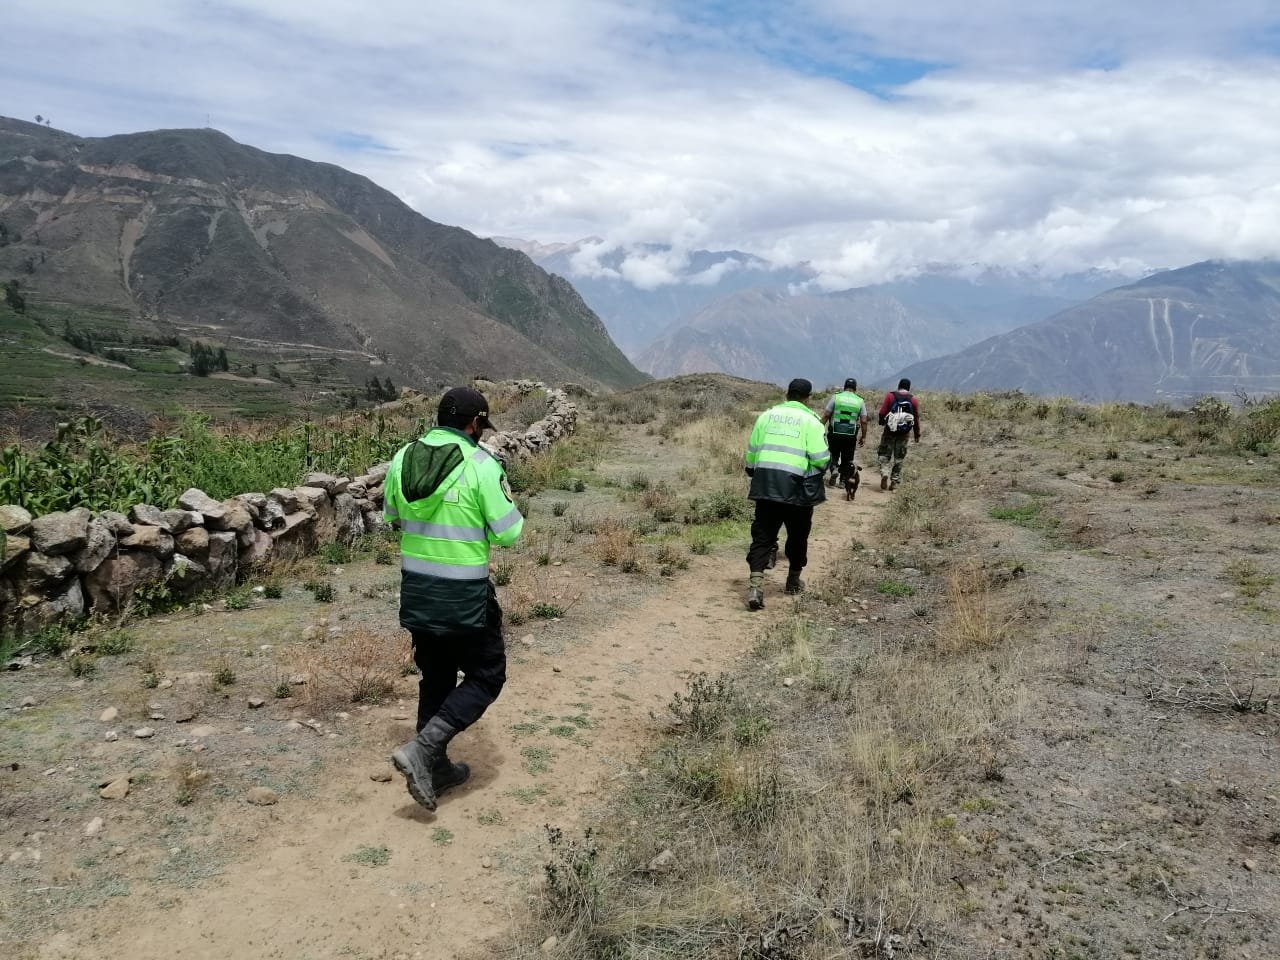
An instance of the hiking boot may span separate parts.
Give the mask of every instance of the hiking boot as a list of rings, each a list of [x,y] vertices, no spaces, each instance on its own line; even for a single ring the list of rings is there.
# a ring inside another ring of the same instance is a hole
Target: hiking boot
[[[886,475],[882,475],[880,481],[880,488],[883,492],[889,488],[889,479]]]
[[[445,751],[448,743],[458,731],[438,717],[433,717],[416,737],[393,752],[391,760],[398,771],[404,776],[408,790],[415,801],[429,810],[436,810],[436,792],[433,775],[438,764],[446,762]]]
[[[890,481],[889,486],[889,490],[891,491],[895,490],[898,484],[898,480],[895,479]]]
[[[747,608],[753,611],[763,609],[765,605],[763,592],[762,588],[757,587],[753,587],[749,589],[747,597]]]
[[[773,569],[776,565],[778,550],[778,546],[775,542],[771,548],[769,556],[765,566],[765,570]]]
[[[837,477],[835,472],[829,473],[828,482],[828,487],[835,487],[837,484]]]
[[[466,763],[450,761],[446,755],[442,755],[431,770],[431,779],[434,792],[438,796],[450,788],[461,785],[469,779],[470,769]]]
[[[805,587],[804,582],[802,581],[798,572],[789,573],[785,585],[785,593],[789,595],[794,595],[802,593]]]

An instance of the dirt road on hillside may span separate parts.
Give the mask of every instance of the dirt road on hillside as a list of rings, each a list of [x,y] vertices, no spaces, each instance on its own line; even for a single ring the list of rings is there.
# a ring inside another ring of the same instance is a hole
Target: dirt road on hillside
[[[646,773],[635,766],[660,726],[665,706],[693,672],[723,670],[749,648],[759,629],[791,607],[781,593],[782,571],[770,574],[767,610],[753,614],[744,609],[745,564],[722,557],[695,557],[689,571],[666,583],[660,592],[558,651],[533,651],[526,662],[513,664],[505,693],[478,725],[458,738],[452,755],[473,765],[472,782],[444,797],[435,815],[412,803],[398,776],[390,783],[372,782],[369,774],[390,768],[385,759],[391,748],[412,734],[411,710],[377,714],[379,749],[351,754],[349,765],[333,764],[320,777],[320,792],[272,808],[274,816],[253,845],[251,854],[179,900],[160,905],[123,897],[45,942],[38,955],[44,960],[107,958],[217,960],[260,958],[444,958],[464,955],[509,926],[540,873],[538,846],[545,823],[572,827],[589,807],[608,796],[612,780]],[[853,536],[864,534],[890,497],[866,488],[855,504],[835,499],[818,509],[811,543],[810,581],[827,572]],[[519,628],[510,630],[508,644],[519,651]]]

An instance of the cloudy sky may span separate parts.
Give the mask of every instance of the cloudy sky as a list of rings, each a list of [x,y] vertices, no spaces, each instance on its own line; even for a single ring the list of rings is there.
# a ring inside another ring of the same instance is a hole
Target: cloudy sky
[[[478,232],[549,241],[596,235],[612,244],[668,243],[676,250],[740,248],[784,263],[811,262],[829,289],[892,278],[931,263],[984,264],[1059,273],[1098,267],[1136,272],[1210,258],[1280,255],[1280,7],[1271,0],[1054,0],[384,0],[5,0],[7,46],[0,62],[0,114],[51,117],[55,126],[85,135],[208,124],[259,147],[338,163],[373,177],[427,216]],[[633,262],[631,274],[649,285],[666,280],[678,257]]]

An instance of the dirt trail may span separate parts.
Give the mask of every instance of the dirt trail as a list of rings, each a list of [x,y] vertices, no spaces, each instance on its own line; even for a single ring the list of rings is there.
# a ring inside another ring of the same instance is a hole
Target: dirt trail
[[[722,670],[749,647],[759,628],[791,607],[781,594],[781,571],[770,573],[767,610],[753,615],[743,608],[745,564],[723,555],[694,558],[691,569],[633,608],[615,612],[605,626],[555,652],[538,651],[514,665],[503,696],[479,724],[459,737],[451,754],[473,765],[473,781],[445,797],[434,815],[412,804],[398,776],[390,783],[371,782],[369,773],[389,767],[384,757],[412,733],[411,710],[378,709],[367,714],[376,732],[320,778],[319,794],[277,806],[248,857],[229,866],[220,877],[166,908],[126,899],[44,943],[41,958],[203,958],[457,957],[506,928],[540,869],[537,845],[545,823],[571,827],[588,807],[608,794],[611,779],[645,775],[633,765],[658,728],[666,705],[692,672]],[[834,499],[818,510],[811,539],[809,579],[824,575],[853,536],[867,529],[890,498],[868,488],[854,504]],[[518,627],[507,636],[513,654],[520,652]]]

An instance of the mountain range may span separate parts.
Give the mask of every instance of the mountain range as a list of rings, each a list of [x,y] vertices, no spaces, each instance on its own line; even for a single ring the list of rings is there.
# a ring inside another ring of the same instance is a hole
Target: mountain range
[[[1009,389],[1103,401],[1181,401],[1203,393],[1280,393],[1280,263],[1273,261],[1230,262],[1207,261],[1153,275],[1109,291],[1038,322],[990,338],[958,352],[907,366],[901,373],[918,385],[951,390]]]
[[[584,380],[621,387],[643,380],[569,282],[538,267],[526,255],[426,218],[371,181],[336,166],[257,150],[210,129],[166,130],[89,139],[22,121],[0,118],[0,282],[16,278],[29,303],[91,308],[121,318],[130,336],[171,334],[223,345],[229,352],[264,358],[305,352],[337,358],[353,381],[373,367],[405,384],[428,385],[475,374]]]

